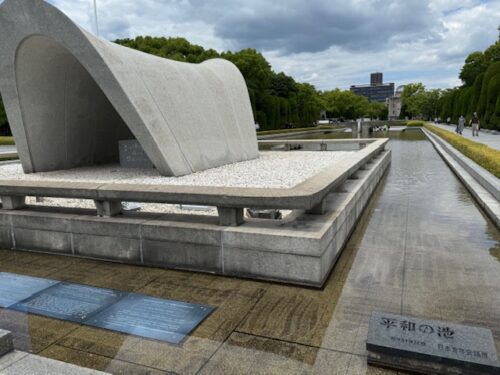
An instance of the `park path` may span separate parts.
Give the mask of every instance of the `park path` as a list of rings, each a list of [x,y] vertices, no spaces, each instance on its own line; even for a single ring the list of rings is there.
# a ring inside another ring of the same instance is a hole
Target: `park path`
[[[479,137],[472,137],[472,131],[470,127],[466,127],[464,130],[462,135],[466,138],[470,139],[476,142],[479,142],[485,144],[494,149],[500,150],[500,134],[487,133],[483,131],[479,130]],[[450,125],[436,124],[432,124],[443,129],[450,131],[455,131],[456,125],[454,124]]]

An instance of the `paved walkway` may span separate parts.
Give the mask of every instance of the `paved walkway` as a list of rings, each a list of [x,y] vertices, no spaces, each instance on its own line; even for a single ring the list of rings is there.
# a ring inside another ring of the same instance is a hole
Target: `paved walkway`
[[[472,131],[470,127],[466,127],[463,132],[463,136],[474,141],[486,144],[490,147],[495,149],[500,150],[500,134],[495,134],[487,133],[483,131],[479,130],[479,137],[472,137]],[[455,132],[456,125],[452,124],[453,125],[448,125],[438,124],[440,125],[432,124],[446,130]]]

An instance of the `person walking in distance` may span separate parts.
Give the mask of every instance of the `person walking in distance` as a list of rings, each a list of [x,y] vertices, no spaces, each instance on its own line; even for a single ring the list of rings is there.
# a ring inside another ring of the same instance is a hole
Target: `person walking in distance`
[[[465,125],[465,118],[461,115],[458,121],[457,129],[457,133],[461,135],[462,135],[463,130]]]
[[[479,136],[479,129],[480,123],[479,118],[477,114],[477,112],[474,112],[473,116],[470,121],[470,123],[472,127],[472,135],[475,136]]]

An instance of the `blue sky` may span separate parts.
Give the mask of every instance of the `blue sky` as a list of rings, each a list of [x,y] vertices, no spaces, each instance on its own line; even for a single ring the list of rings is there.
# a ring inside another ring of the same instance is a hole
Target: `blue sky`
[[[194,43],[221,51],[229,49],[254,48],[260,51],[271,63],[275,71],[283,71],[299,81],[313,83],[318,89],[347,88],[352,84],[368,83],[370,71],[384,71],[384,80],[398,84],[421,81],[429,88],[446,88],[459,85],[458,74],[466,56],[474,50],[483,50],[498,38],[497,28],[500,23],[500,1],[458,0],[216,0],[97,0],[99,24],[102,37],[110,40],[141,35],[167,36],[182,36]],[[92,0],[49,0],[81,26],[94,32]]]

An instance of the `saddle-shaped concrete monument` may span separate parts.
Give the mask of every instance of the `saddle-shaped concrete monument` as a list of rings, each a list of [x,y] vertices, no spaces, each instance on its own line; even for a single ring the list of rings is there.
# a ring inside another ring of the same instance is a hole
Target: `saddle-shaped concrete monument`
[[[61,12],[43,0],[5,0],[0,9],[0,89],[23,168],[26,173],[65,169],[80,166],[118,162],[118,140],[136,138],[161,175],[179,176],[231,163],[258,158],[258,148],[252,111],[246,84],[239,70],[230,62],[220,59],[213,59],[200,64],[183,63],[153,56],[99,39],[80,28]]]

